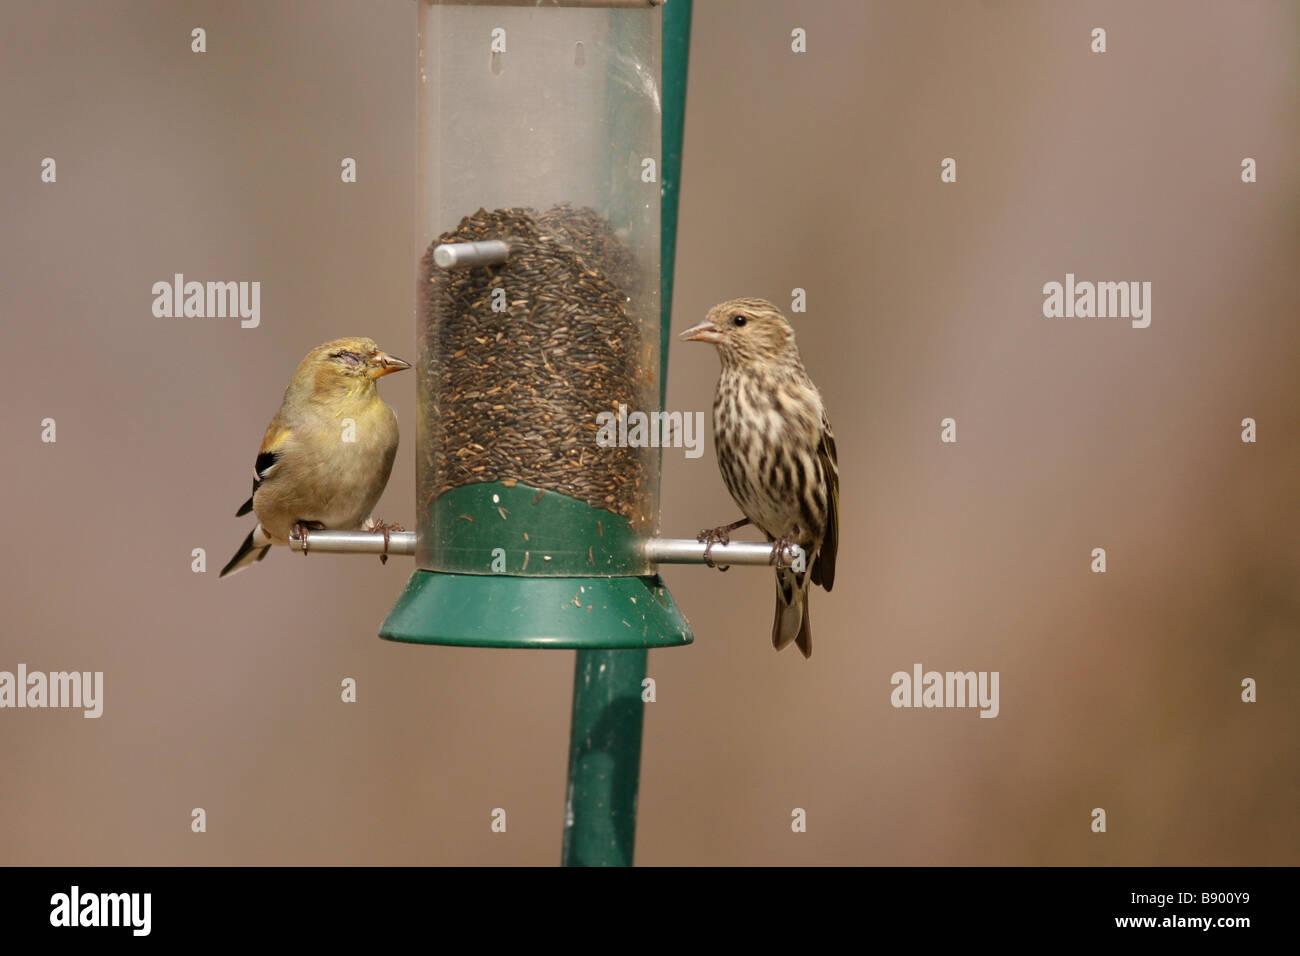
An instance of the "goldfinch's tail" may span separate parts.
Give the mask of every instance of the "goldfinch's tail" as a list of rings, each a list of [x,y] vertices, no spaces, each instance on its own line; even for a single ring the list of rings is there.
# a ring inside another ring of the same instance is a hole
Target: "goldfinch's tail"
[[[221,571],[219,577],[223,577],[237,572],[264,558],[270,549],[271,539],[259,523],[247,536],[234,556]]]

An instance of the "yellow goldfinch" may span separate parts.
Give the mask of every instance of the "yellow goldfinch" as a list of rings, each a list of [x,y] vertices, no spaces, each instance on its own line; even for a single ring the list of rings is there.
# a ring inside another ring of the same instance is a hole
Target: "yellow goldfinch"
[[[341,338],[316,347],[302,360],[285,392],[282,404],[267,428],[256,460],[252,495],[236,513],[239,517],[253,510],[259,522],[221,573],[222,578],[264,558],[272,543],[287,545],[290,532],[297,524],[311,529],[354,530],[363,526],[388,482],[399,439],[396,414],[377,394],[377,379],[411,365],[380,350],[370,338]]]

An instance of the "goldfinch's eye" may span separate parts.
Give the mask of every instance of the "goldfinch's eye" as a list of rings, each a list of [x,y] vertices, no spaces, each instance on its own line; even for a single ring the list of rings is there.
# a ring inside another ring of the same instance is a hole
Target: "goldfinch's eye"
[[[736,315],[732,317],[732,324],[737,327],[743,327],[747,322],[747,318],[743,315]]]
[[[348,351],[335,352],[333,357],[337,358],[350,367],[359,367],[362,363],[361,357],[355,353]]]

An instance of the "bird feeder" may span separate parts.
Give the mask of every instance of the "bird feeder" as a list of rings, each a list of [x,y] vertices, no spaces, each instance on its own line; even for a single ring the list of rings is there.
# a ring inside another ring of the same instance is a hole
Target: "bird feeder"
[[[414,553],[417,567],[379,632],[382,638],[409,643],[479,647],[576,649],[577,654],[564,849],[566,864],[629,864],[632,859],[647,650],[690,644],[689,626],[656,571],[659,563],[705,561],[702,542],[658,538],[660,444],[626,426],[634,413],[658,412],[663,402],[691,0],[576,0],[536,3],[419,1],[419,61],[416,326],[418,351],[416,532],[314,532],[297,550]],[[770,562],[768,545],[734,543],[713,548],[716,564]]]
[[[660,203],[661,7],[648,2],[554,5],[423,2],[420,10],[419,139],[417,212],[417,570],[380,633],[388,639],[418,643],[519,648],[650,648],[690,643],[688,626],[645,555],[644,542],[654,534],[658,518],[658,448],[618,445],[618,414],[658,409],[661,374]]]

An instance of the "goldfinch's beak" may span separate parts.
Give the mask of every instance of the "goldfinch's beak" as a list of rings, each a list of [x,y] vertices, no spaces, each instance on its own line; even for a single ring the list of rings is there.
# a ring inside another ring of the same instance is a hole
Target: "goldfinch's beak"
[[[706,320],[682,332],[680,339],[684,341],[697,341],[715,344],[720,344],[725,341],[725,333],[721,330],[711,321]]]
[[[377,351],[370,359],[367,373],[369,378],[374,379],[399,371],[410,368],[411,364],[381,351]]]

